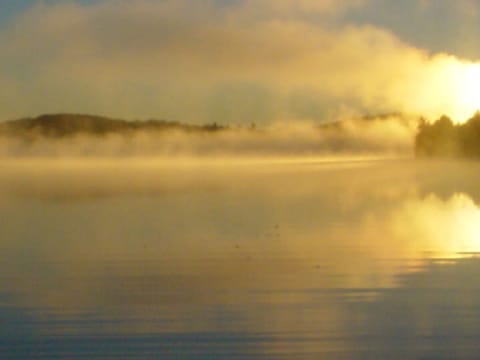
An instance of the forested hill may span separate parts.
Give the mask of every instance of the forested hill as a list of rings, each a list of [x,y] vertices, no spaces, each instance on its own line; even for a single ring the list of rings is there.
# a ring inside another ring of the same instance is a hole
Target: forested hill
[[[31,118],[26,118],[0,123],[0,134],[17,136],[39,135],[49,137],[64,137],[79,134],[84,134],[100,136],[112,133],[126,134],[142,130],[149,131],[179,130],[189,132],[210,132],[225,129],[217,124],[199,125],[190,125],[162,120],[130,121],[99,116],[76,114],[49,114]]]
[[[480,158],[480,113],[477,112],[473,117],[463,124],[454,124],[450,118],[443,116],[436,121],[430,124],[425,121],[421,121],[415,140],[415,152],[418,157],[451,157]]]
[[[175,155],[182,155],[285,156],[310,156],[340,154],[344,155],[373,154],[403,155],[411,153],[418,119],[404,117],[396,114],[372,117],[355,117],[332,122],[286,121],[275,123],[266,123],[258,127],[253,124],[233,124],[227,127],[215,124],[197,125],[158,120],[130,121],[99,116],[68,114],[53,114],[4,122],[0,122],[0,158],[7,156],[79,156],[96,154],[100,156]]]

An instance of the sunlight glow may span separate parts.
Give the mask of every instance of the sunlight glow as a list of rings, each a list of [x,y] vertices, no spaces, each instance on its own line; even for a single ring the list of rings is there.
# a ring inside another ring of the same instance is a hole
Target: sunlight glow
[[[455,194],[448,202],[444,202],[438,199],[430,198],[428,202],[431,202],[425,224],[428,224],[429,230],[433,244],[432,248],[438,249],[442,248],[446,257],[458,257],[460,253],[471,252],[476,253],[480,251],[480,210],[471,198],[463,194]]]
[[[433,121],[444,115],[449,116],[454,123],[464,123],[480,110],[480,62],[465,61],[451,55],[442,54],[433,58],[428,66],[421,67],[418,71],[413,71],[409,80],[401,78],[399,82],[405,84],[399,87],[400,91],[398,96],[403,98],[406,103],[405,107],[406,111],[412,111],[425,116]]]
[[[478,253],[480,249],[480,210],[475,206],[469,206],[466,204],[461,210],[456,220],[457,225],[456,229],[460,229],[463,234],[464,243],[462,244],[464,247],[462,250],[466,252],[471,252]]]
[[[452,90],[452,95],[455,101],[455,107],[453,116],[456,118],[457,122],[464,122],[476,112],[480,109],[480,64],[462,64],[454,73],[454,80]]]

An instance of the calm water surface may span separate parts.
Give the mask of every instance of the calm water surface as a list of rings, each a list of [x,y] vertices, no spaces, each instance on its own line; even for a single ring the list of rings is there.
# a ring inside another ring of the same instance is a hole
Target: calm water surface
[[[480,164],[475,162],[428,162],[408,160],[346,161],[226,161],[168,162],[152,160],[96,161],[0,161],[0,359],[471,359],[477,358],[480,351],[480,259],[475,252],[480,251]]]

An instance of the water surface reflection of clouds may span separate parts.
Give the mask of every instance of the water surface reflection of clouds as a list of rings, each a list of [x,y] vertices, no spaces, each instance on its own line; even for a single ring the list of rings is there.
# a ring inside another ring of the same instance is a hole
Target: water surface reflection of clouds
[[[203,166],[152,164],[45,165],[41,161],[27,165],[4,165],[1,172],[0,217],[0,269],[3,277],[0,289],[0,351],[6,359],[67,357],[80,358],[253,358],[389,358],[394,359],[475,358],[480,323],[476,279],[480,263],[474,252],[479,251],[480,217],[477,188],[480,172],[470,163],[445,163],[402,160],[325,163],[308,162],[245,163],[232,165],[217,163]]]

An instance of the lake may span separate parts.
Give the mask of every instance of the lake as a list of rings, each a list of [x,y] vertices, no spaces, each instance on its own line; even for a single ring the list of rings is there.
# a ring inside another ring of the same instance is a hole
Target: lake
[[[478,162],[351,158],[257,159],[94,159],[70,159],[0,160],[0,359],[476,359],[480,351],[480,256],[480,167]]]

